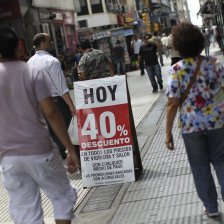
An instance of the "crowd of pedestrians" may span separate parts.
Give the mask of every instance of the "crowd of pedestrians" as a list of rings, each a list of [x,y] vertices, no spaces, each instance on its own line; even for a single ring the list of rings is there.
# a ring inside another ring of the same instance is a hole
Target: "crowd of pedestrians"
[[[94,49],[88,39],[81,40],[76,46],[76,54],[67,48],[64,55],[58,55],[56,59],[52,54],[53,47],[50,35],[43,33],[36,34],[33,39],[33,47],[30,52],[30,57],[27,63],[19,60],[17,56],[18,37],[10,27],[2,27],[0,31],[0,104],[1,109],[0,118],[0,164],[4,184],[10,196],[9,212],[16,224],[29,223],[38,224],[43,222],[43,215],[41,204],[40,189],[42,189],[52,202],[54,209],[55,220],[57,224],[70,224],[73,217],[72,209],[77,199],[75,188],[70,185],[62,160],[67,158],[68,171],[74,173],[80,166],[80,154],[78,145],[73,146],[67,132],[72,116],[76,114],[76,109],[70,96],[66,74],[72,77],[72,81],[97,79],[114,76],[115,71],[111,59],[107,57],[103,51]],[[183,137],[197,192],[205,207],[204,212],[210,216],[215,216],[219,215],[217,200],[217,193],[211,172],[210,163],[214,166],[221,188],[222,194],[224,199],[224,154],[222,138],[224,127],[223,103],[224,99],[224,68],[217,59],[209,56],[211,37],[209,30],[202,30],[188,23],[183,23],[173,28],[169,36],[163,33],[161,38],[157,32],[144,34],[143,40],[139,39],[137,34],[133,35],[131,46],[137,63],[136,67],[140,69],[140,75],[144,75],[146,70],[154,93],[164,89],[161,70],[163,64],[163,55],[171,58],[171,68],[168,76],[167,105],[166,146],[170,151],[174,149],[172,130],[174,119],[179,108],[180,131]],[[118,75],[126,75],[125,50],[118,38],[112,50]],[[206,57],[200,55],[205,48]]]

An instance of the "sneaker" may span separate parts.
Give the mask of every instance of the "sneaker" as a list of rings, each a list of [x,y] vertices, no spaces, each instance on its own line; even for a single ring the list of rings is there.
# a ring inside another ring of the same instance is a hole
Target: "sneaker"
[[[163,90],[163,85],[161,85],[163,84],[159,85],[160,90]]]
[[[158,89],[154,89],[153,88],[152,93],[157,93],[158,91]]]
[[[220,213],[218,211],[216,212],[211,213],[207,211],[207,210],[204,206],[204,212],[203,210],[204,214],[206,214],[210,217],[216,217],[220,215]]]

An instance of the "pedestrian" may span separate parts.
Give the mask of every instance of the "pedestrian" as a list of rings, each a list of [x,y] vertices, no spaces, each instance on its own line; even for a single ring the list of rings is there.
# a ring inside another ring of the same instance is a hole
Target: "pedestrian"
[[[202,32],[204,36],[205,42],[205,52],[206,56],[209,56],[210,40],[210,37],[208,33],[207,34],[204,28],[202,31]]]
[[[82,56],[80,45],[78,42],[76,45],[76,54],[75,61],[73,67],[73,77],[74,81],[79,81],[78,69],[78,65],[80,60]]]
[[[72,173],[78,168],[78,160],[75,154],[65,126],[60,114],[50,96],[50,91],[47,85],[45,74],[39,69],[17,59],[16,52],[18,45],[18,38],[14,31],[8,27],[4,27],[0,29],[0,52],[1,56],[0,63],[0,105],[1,109],[0,118],[0,166],[3,183],[10,197],[9,212],[12,218],[16,224],[40,224],[44,223],[41,202],[41,196],[40,189],[42,189],[53,204],[55,220],[57,224],[70,224],[73,217],[73,207],[76,201],[76,191],[71,186],[67,177],[63,163],[57,150],[54,150],[54,146],[51,140],[48,128],[45,119],[46,118],[56,133],[68,150],[68,155],[67,159],[68,167],[68,171]]]
[[[120,40],[118,40],[116,41],[116,45],[113,49],[113,57],[114,55],[117,70],[117,74],[119,75],[123,75],[126,74],[125,60],[124,57],[125,53],[125,49],[121,46],[121,44]]]
[[[66,70],[70,70],[72,69],[75,62],[75,57],[73,53],[72,53],[70,48],[67,48],[65,51],[64,57],[64,61],[66,68]]]
[[[167,59],[169,56],[169,50],[167,46],[168,46],[168,38],[165,32],[164,34],[163,32],[161,40],[163,48],[163,51]]]
[[[135,59],[138,63],[138,57],[140,49],[140,48],[143,44],[143,41],[140,39],[139,39],[137,34],[134,34],[133,37],[133,39],[131,43],[131,46],[134,50],[134,52]],[[144,69],[144,63],[143,58],[140,62],[140,67],[139,65],[140,71],[141,69],[140,75],[144,75],[145,74]]]
[[[175,27],[176,26],[172,27],[171,33],[168,38],[168,49],[170,49],[171,65],[171,66],[173,65],[182,59],[182,58],[179,53],[175,48],[174,46],[173,39],[172,31],[173,31]],[[189,46],[187,47],[192,47],[190,46]]]
[[[80,47],[83,54],[79,62],[78,69],[78,71],[80,75],[80,79],[83,80],[87,80],[101,78],[112,76],[114,75],[114,71],[112,62],[110,60],[105,54],[102,50],[93,49],[88,39],[87,39],[80,41]],[[109,73],[107,69],[107,68],[109,67]]]
[[[216,35],[216,40],[220,49],[221,49],[221,39],[218,27],[216,29],[216,33],[215,31]]]
[[[157,31],[156,30],[153,34],[153,35],[152,39],[156,41],[154,42],[157,42],[158,48],[157,47],[157,52],[159,57],[160,65],[163,66],[164,66],[163,59],[163,47],[161,39],[161,37],[159,36]]]
[[[36,46],[37,50],[34,56],[29,59],[28,64],[35,66],[42,70],[46,73],[46,77],[49,84],[51,88],[52,92],[51,96],[52,96],[54,102],[58,108],[62,115],[67,128],[70,123],[73,114],[75,114],[75,107],[71,99],[64,74],[62,70],[60,61],[56,58],[52,56],[49,52],[51,52],[53,47],[52,42],[49,35],[45,33],[39,33],[34,36],[33,43]],[[56,143],[60,151],[62,158],[65,159],[66,157],[66,150],[65,146],[64,146],[50,127],[49,127],[53,141]]]
[[[219,216],[217,198],[217,193],[214,180],[211,171],[210,164],[215,168],[216,174],[221,188],[222,198],[224,199],[224,118],[224,104],[224,68],[216,58],[209,56],[203,57],[200,55],[204,47],[204,37],[199,28],[189,23],[182,23],[174,29],[173,34],[174,46],[180,53],[183,59],[171,67],[168,79],[168,96],[166,126],[166,145],[169,150],[174,150],[174,143],[172,133],[172,127],[179,105],[179,126],[184,142],[188,158],[192,172],[196,189],[199,197],[202,201],[204,205],[204,212],[209,216]]]
[[[216,30],[217,26],[216,25],[212,25],[211,30],[210,29],[212,38],[213,47],[215,47],[216,37]]]
[[[145,65],[146,70],[148,74],[153,90],[152,92],[154,93],[158,92],[158,84],[159,84],[160,91],[161,90],[163,90],[163,83],[162,78],[160,64],[159,66],[157,54],[158,45],[156,41],[152,39],[151,40],[152,36],[151,34],[145,34],[144,37],[144,45],[141,46],[138,58],[138,66],[137,64],[138,68],[141,60],[141,58],[143,58]],[[157,82],[155,78],[155,76],[157,78]]]

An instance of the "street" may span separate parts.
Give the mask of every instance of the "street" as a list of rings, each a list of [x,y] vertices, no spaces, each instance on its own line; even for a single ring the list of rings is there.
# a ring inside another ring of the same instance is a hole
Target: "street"
[[[215,219],[210,219],[202,213],[204,207],[197,196],[182,140],[175,122],[174,134],[176,150],[173,152],[167,150],[164,143],[165,135],[165,108],[166,102],[165,89],[155,94],[152,93],[152,89],[147,74],[140,76],[140,71],[137,70],[129,73],[127,77],[131,98],[132,107],[141,155],[143,163],[143,172],[137,182],[83,189],[82,184],[80,170],[74,174],[69,176],[70,182],[78,188],[78,201],[74,209],[75,217],[72,223],[77,224],[91,223],[104,224],[108,223],[115,224],[136,224],[138,223],[157,224],[208,223],[224,223],[224,215]],[[0,202],[1,207],[0,224],[9,224],[13,223],[7,211],[8,197],[0,178]],[[42,193],[42,200],[46,224],[54,223],[52,206],[49,200]],[[170,59],[165,59],[165,66],[162,67],[162,73],[164,84],[166,88],[167,76],[170,66]],[[222,63],[224,63],[223,57],[216,47],[211,49],[211,54],[217,56]],[[220,210],[224,211],[224,205],[220,203]],[[219,194],[219,201],[221,202],[221,197]]]

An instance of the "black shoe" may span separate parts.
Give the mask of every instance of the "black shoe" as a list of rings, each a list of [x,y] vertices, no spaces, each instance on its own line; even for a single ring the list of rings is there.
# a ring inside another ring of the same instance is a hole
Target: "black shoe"
[[[159,86],[160,90],[163,90],[163,85],[161,83]]]
[[[158,89],[153,89],[152,93],[157,93],[158,91]]]
[[[143,75],[145,75],[145,73],[141,73],[141,77]]]

